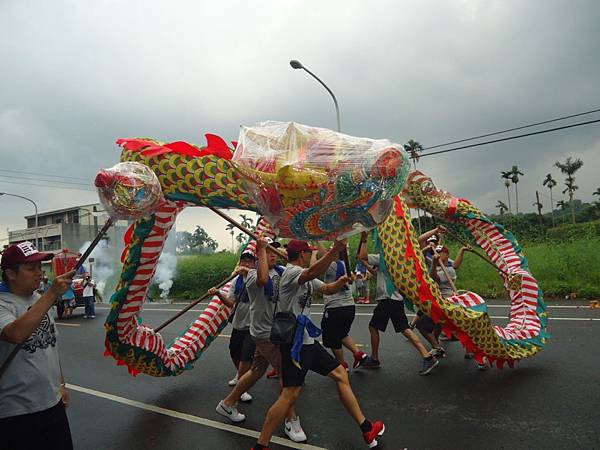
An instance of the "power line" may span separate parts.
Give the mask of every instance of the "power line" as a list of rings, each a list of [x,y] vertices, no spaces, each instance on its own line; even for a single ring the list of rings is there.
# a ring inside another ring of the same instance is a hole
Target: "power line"
[[[66,178],[78,180],[89,181],[89,178],[77,177],[70,176],[64,175],[54,175],[46,173],[30,172],[16,170],[6,169],[0,169],[0,172],[6,172],[23,174],[27,175],[42,176],[58,178]]]
[[[33,178],[29,178],[21,176],[17,176],[0,174],[0,178],[8,178],[13,179],[37,181],[53,183],[58,183],[72,185],[89,187],[91,184],[90,182],[86,183],[82,183],[71,181],[64,181],[48,179]]]
[[[596,112],[600,112],[600,108],[592,110],[575,114],[565,116],[530,124],[495,132],[485,134],[464,139],[454,141],[442,144],[440,144],[424,148],[423,150],[429,150],[449,145],[460,143],[491,136],[505,133],[518,130],[563,120],[575,117],[591,114]]]
[[[457,147],[449,149],[432,152],[419,155],[420,158],[428,156],[436,155],[479,146],[511,140],[525,137],[547,133],[560,130],[596,123],[600,122],[600,118],[595,120],[578,123],[564,126],[540,131],[502,138],[489,141]]]
[[[78,191],[96,192],[95,190],[91,189],[77,188],[73,187],[59,186],[45,184],[25,183],[13,181],[9,181],[0,179],[0,183],[4,183],[22,185],[40,187],[44,187],[58,189]]]

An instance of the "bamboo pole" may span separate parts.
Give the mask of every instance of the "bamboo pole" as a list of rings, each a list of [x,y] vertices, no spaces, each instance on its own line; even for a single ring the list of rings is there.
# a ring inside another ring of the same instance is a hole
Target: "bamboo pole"
[[[164,328],[175,320],[180,317],[192,308],[201,302],[210,295],[207,291],[206,293],[186,307],[169,319],[164,322],[155,329],[155,332],[158,332]],[[216,286],[217,289],[220,289],[230,281],[234,279],[239,273],[235,272],[226,279]]]
[[[233,225],[251,237],[255,240],[258,240],[258,236],[250,230],[239,223],[221,211],[211,206],[207,206],[209,209],[231,224]],[[287,254],[281,250],[277,248],[273,247],[269,244],[267,247],[269,251],[271,251],[275,253],[282,258],[287,261]]]

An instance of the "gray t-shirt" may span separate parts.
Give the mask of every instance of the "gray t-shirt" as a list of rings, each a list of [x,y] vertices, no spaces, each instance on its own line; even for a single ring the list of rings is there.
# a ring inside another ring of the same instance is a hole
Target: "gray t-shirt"
[[[368,254],[368,263],[373,266],[377,267],[376,286],[376,293],[375,300],[378,301],[390,298],[394,300],[403,300],[402,296],[399,292],[395,290],[391,296],[387,294],[387,275],[381,270],[379,270],[380,260],[380,254]]]
[[[439,286],[442,296],[446,298],[447,297],[454,295],[451,285],[442,268],[439,265],[437,268],[437,274],[440,280]],[[456,280],[457,276],[454,267],[450,266],[446,266],[446,271],[447,269],[448,274],[453,282]]]
[[[298,279],[304,270],[302,267],[291,264],[287,264],[281,278],[279,289],[279,311],[291,311],[297,316],[302,313],[310,318],[310,309],[312,302],[314,293],[320,292],[325,283],[318,279],[314,279],[308,282],[300,284]],[[305,329],[303,340],[304,345],[314,344],[314,339],[310,337]]]
[[[232,284],[228,296],[231,301],[237,302],[237,306],[235,312],[232,322],[233,329],[241,330],[248,330],[250,326],[250,307],[249,298],[247,290],[247,285],[236,297],[235,290],[237,279]]]
[[[257,286],[257,269],[249,270],[246,281],[246,287],[250,301],[250,333],[252,337],[259,339],[269,339],[272,325],[275,306],[279,296],[280,274],[274,269],[270,269],[269,273],[273,286],[273,297],[268,297],[265,293],[265,286]]]
[[[47,313],[31,336],[26,340],[0,379],[0,418],[3,418],[43,411],[56,405],[60,399],[60,370],[57,343],[57,332],[53,318]],[[41,297],[37,292],[28,298],[17,296],[9,292],[0,291],[0,334],[4,328],[26,312]],[[4,363],[16,345],[0,339],[0,364]]]
[[[323,295],[324,304],[325,308],[332,308],[348,306],[354,306],[354,300],[349,286],[346,286],[336,293],[329,295]],[[335,282],[337,279],[337,262],[333,261],[330,265],[325,274],[324,280],[327,284]],[[344,275],[345,273],[345,265],[342,261],[341,263],[344,267]]]

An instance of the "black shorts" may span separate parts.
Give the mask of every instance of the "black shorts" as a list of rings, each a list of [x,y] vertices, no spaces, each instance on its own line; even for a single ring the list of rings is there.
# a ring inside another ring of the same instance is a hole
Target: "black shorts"
[[[1,448],[5,450],[35,450],[44,448],[60,450],[72,450],[73,446],[70,429],[63,402],[60,400],[56,405],[48,409],[38,412],[0,419]]]
[[[419,311],[417,314],[419,318],[416,324],[416,328],[422,333],[430,333],[437,332],[441,331],[441,324],[434,323],[432,319],[428,316],[423,314]]]
[[[342,345],[342,339],[348,336],[355,316],[355,306],[353,305],[340,307],[330,308],[326,309],[321,322],[323,345],[328,348],[336,349],[340,349]]]
[[[300,364],[301,368],[299,368],[292,362],[291,353],[291,345],[281,346],[282,364],[282,381],[284,387],[295,387],[303,385],[307,372],[311,370],[323,376],[326,376],[341,364],[317,342],[313,344],[302,346],[300,357]]]
[[[243,362],[252,362],[255,351],[255,344],[250,335],[249,330],[238,330],[234,328],[231,335],[229,346],[230,354],[232,359]]]
[[[404,310],[404,302],[400,300],[384,299],[379,301],[373,312],[373,315],[369,323],[369,325],[383,332],[385,331],[389,320],[391,320],[395,330],[398,333],[402,332],[409,328],[408,320]]]

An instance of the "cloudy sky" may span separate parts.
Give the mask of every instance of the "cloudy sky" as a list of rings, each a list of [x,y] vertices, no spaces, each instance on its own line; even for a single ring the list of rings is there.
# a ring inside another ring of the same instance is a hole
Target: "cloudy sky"
[[[112,166],[119,158],[116,138],[142,136],[204,144],[204,133],[212,132],[234,141],[240,125],[267,120],[293,121],[335,129],[335,113],[328,93],[304,72],[292,70],[287,62],[296,58],[321,77],[337,95],[341,109],[343,131],[350,135],[384,138],[403,144],[412,137],[425,147],[600,107],[600,3],[594,0],[478,1],[227,1],[56,1],[4,0],[0,2],[0,191],[27,196],[37,201],[40,212],[97,201],[91,182],[99,168]],[[532,210],[536,191],[548,171],[563,182],[553,162],[570,156],[582,158],[585,166],[577,173],[578,197],[588,202],[599,185],[600,125],[589,126],[424,158],[419,165],[440,187],[467,198],[491,213],[498,199],[506,201],[506,191],[498,175],[516,163],[525,175],[519,185],[521,209]],[[178,230],[203,226],[225,247],[230,241],[221,220],[198,208],[184,212],[178,221]],[[6,238],[6,229],[24,228],[24,215],[32,214],[32,206],[20,199],[0,197],[0,239]],[[598,114],[571,120],[575,122],[600,118]],[[57,189],[57,181],[71,189]],[[541,197],[547,212],[550,201]]]

